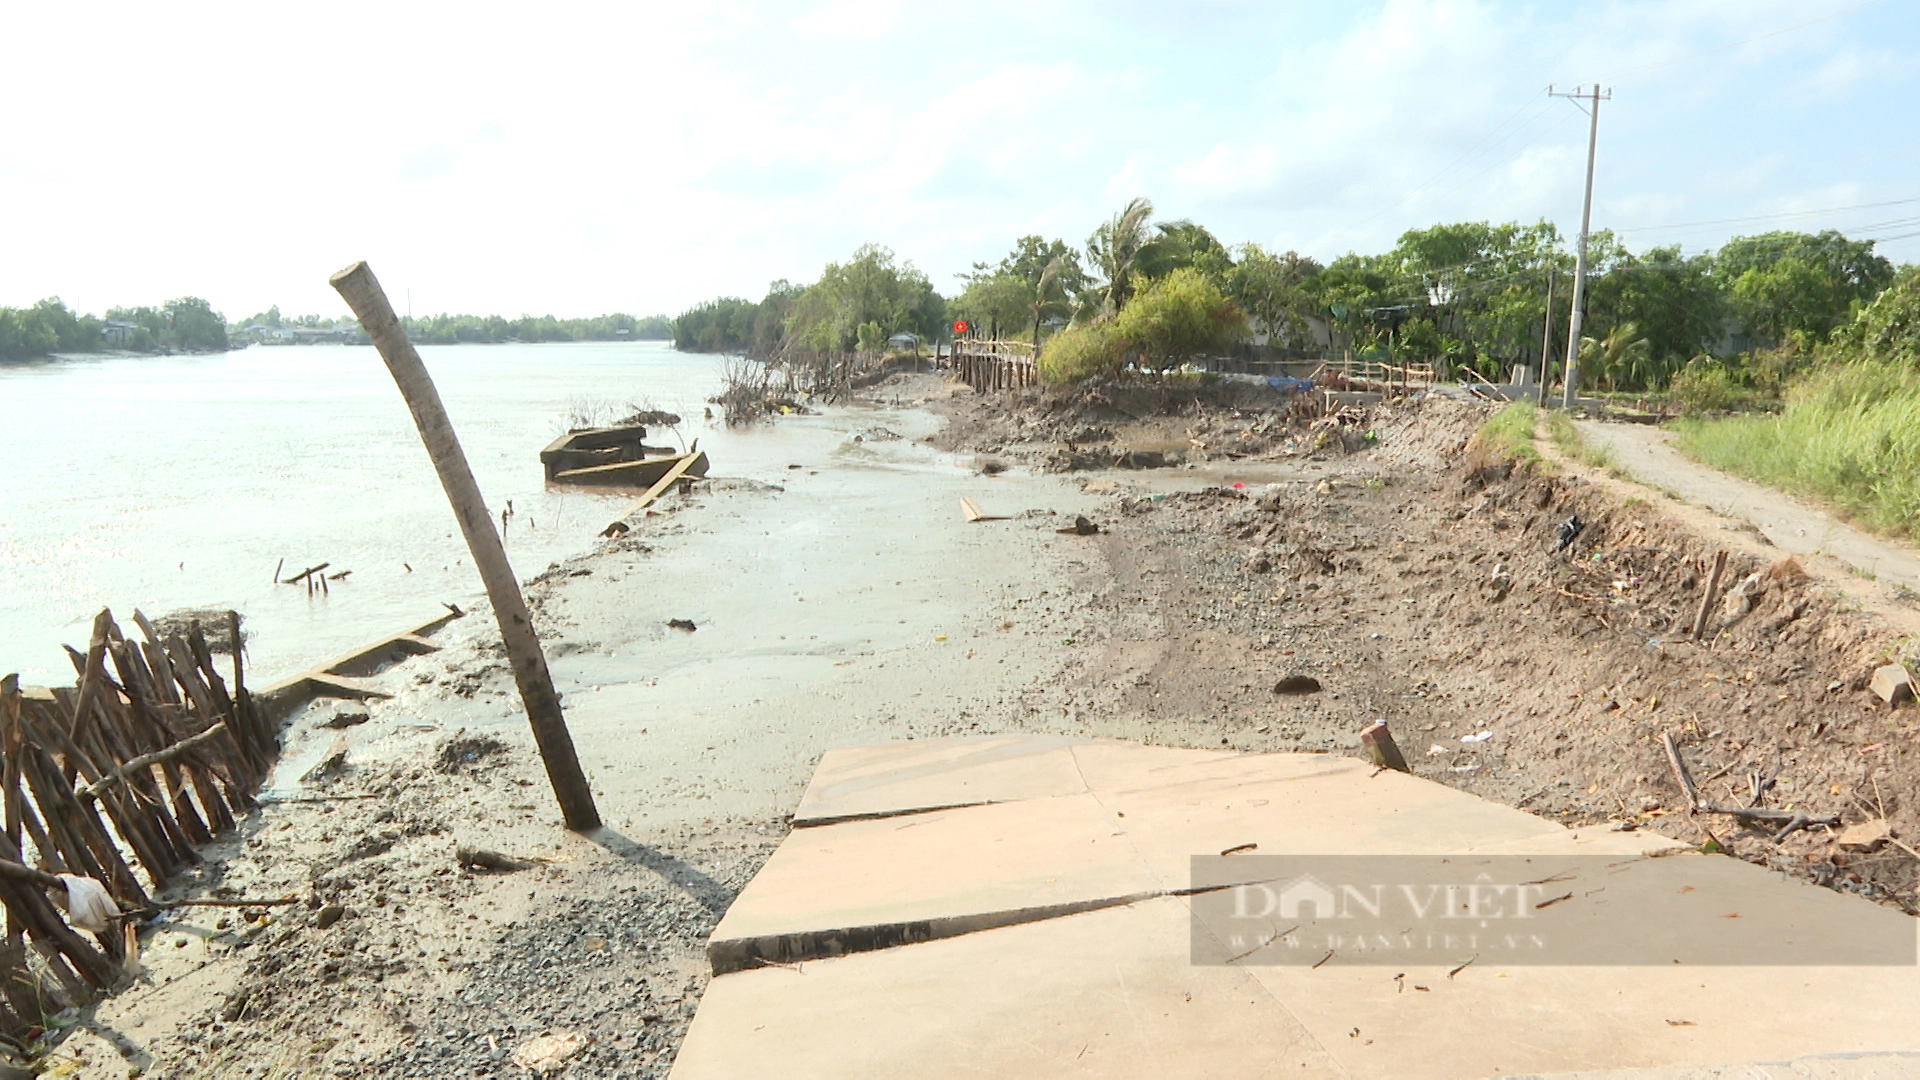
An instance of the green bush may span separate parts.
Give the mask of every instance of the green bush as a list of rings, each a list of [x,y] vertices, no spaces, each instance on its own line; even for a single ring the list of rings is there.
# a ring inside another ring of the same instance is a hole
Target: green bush
[[[1698,360],[1673,376],[1669,389],[1671,402],[1686,416],[1698,416],[1705,413],[1737,411],[1754,403],[1757,395],[1750,389],[1737,384],[1732,373],[1727,366],[1718,362]]]
[[[1038,359],[1038,370],[1043,381],[1052,384],[1074,383],[1098,376],[1112,377],[1119,374],[1124,364],[1124,345],[1110,320],[1065,329],[1048,340]]]
[[[1165,371],[1195,357],[1220,352],[1246,336],[1248,329],[1245,315],[1208,279],[1193,267],[1182,267],[1139,288],[1113,322],[1120,339],[1140,353],[1143,365]]]

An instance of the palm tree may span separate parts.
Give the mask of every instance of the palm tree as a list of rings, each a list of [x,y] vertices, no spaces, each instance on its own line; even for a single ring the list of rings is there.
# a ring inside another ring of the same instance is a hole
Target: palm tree
[[[1043,318],[1050,311],[1056,311],[1063,305],[1066,298],[1061,279],[1068,266],[1065,255],[1055,255],[1046,265],[1035,285],[1032,306],[1033,317],[1032,326],[1033,345],[1037,356],[1040,343],[1040,329]]]
[[[1134,275],[1143,254],[1154,241],[1148,226],[1153,210],[1151,201],[1137,196],[1109,221],[1098,228],[1088,240],[1087,247],[1091,266],[1103,276],[1096,290],[1096,297],[1102,314],[1117,314],[1130,294]]]
[[[1594,373],[1611,390],[1617,389],[1622,382],[1636,380],[1644,382],[1658,378],[1651,359],[1651,343],[1638,333],[1637,326],[1631,322],[1623,322],[1612,328],[1604,338],[1583,337],[1581,341],[1581,363],[1583,368]]]

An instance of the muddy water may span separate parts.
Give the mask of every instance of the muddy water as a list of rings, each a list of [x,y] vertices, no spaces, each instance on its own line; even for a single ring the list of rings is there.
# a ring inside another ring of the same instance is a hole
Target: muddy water
[[[179,608],[239,608],[250,621],[249,659],[266,676],[292,671],[441,611],[442,601],[472,609],[481,589],[436,478],[392,381],[370,347],[251,348],[214,356],[79,358],[0,369],[0,672],[18,671],[28,683],[72,679],[60,644],[84,646],[91,617],[104,605],[124,619],[136,605],[151,616]],[[426,347],[422,350],[491,507],[515,509],[505,533],[509,554],[523,579],[582,549],[630,497],[545,489],[536,453],[581,410],[611,420],[636,401],[682,414],[679,437],[711,452],[716,474],[777,479],[785,474],[792,440],[777,428],[730,432],[701,420],[704,403],[718,385],[720,359],[676,353],[660,343]],[[271,580],[283,559],[287,573],[322,561],[352,573],[321,597]]]

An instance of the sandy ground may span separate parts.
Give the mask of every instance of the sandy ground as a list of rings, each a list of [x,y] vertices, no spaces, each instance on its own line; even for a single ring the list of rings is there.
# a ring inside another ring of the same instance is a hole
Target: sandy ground
[[[594,553],[541,573],[528,589],[607,828],[587,838],[562,831],[501,660],[481,618],[454,624],[443,652],[391,669],[366,722],[332,729],[340,706],[322,702],[297,719],[267,808],[186,889],[300,899],[273,911],[198,911],[155,930],[141,985],[88,1011],[56,1062],[85,1076],[525,1075],[511,1055],[536,1035],[578,1033],[570,1076],[663,1076],[705,984],[704,935],[776,843],[821,750],[837,745],[970,732],[1053,731],[1252,750],[1329,749],[1356,753],[1359,728],[1386,718],[1419,774],[1591,828],[1653,828],[1913,910],[1913,860],[1893,847],[1847,852],[1823,829],[1779,842],[1719,818],[1686,816],[1657,737],[1672,730],[1713,799],[1736,800],[1758,772],[1774,805],[1890,818],[1900,837],[1916,837],[1914,709],[1888,710],[1863,690],[1871,662],[1909,645],[1902,628],[1742,533],[1720,532],[1648,492],[1563,466],[1555,476],[1514,473],[1461,452],[1479,414],[1468,406],[1390,407],[1331,427],[1230,401],[1013,410],[927,376],[880,385],[869,404],[779,422],[794,467],[775,478],[713,481]],[[1706,644],[1686,643],[1705,557],[1732,546],[1736,576],[1762,575],[1751,611],[1716,618]],[[475,871],[455,858],[464,845],[535,861],[518,872]],[[1136,448],[1181,460],[1172,468],[1049,471],[1119,460]],[[301,782],[343,729],[350,746],[345,767]],[[1587,525],[1568,553],[1555,553],[1555,526],[1576,513]],[[1285,676],[1313,677],[1318,693],[1276,694]],[[1101,525],[1097,535],[1061,535],[1077,514]],[[965,523],[961,496],[1002,520]]]

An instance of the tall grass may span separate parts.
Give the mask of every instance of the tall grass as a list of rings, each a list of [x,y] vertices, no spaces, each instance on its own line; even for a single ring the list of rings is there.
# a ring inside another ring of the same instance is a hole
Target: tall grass
[[[1682,422],[1677,442],[1684,451],[1708,465],[1767,484],[1827,501],[1855,520],[1889,535],[1920,537],[1920,371],[1898,362],[1863,361],[1833,365],[1818,372],[1790,393],[1780,416]]]

